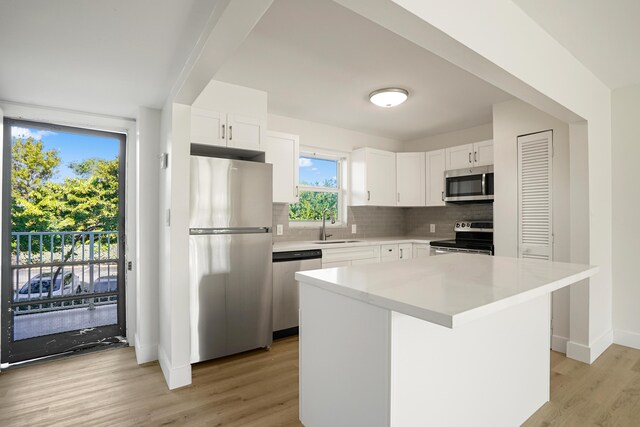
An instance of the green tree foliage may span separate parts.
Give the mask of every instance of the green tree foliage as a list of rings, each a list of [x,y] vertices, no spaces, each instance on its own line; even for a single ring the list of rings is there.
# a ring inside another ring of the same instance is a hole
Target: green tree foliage
[[[30,139],[15,139],[12,146],[11,179],[12,213],[12,231],[34,232],[43,231],[93,231],[116,230],[118,221],[118,160],[88,159],[68,165],[79,176],[74,178],[66,178],[63,183],[56,183],[51,181],[61,160],[56,150],[44,150],[43,142]]]
[[[112,160],[90,159],[69,166],[81,177],[77,178],[67,178],[61,186],[60,184],[62,205],[60,213],[61,222],[57,225],[59,230],[74,231],[94,230],[92,231],[117,230],[118,224],[118,158]]]
[[[12,146],[11,181],[12,213],[11,218],[13,231],[41,231],[50,229],[51,225],[56,222],[56,213],[59,207],[58,201],[54,194],[53,187],[49,181],[54,176],[56,168],[60,165],[60,158],[55,150],[44,150],[42,141],[35,141],[32,136],[26,139],[15,139]]]
[[[329,209],[337,219],[338,212],[338,194],[332,192],[306,191],[300,191],[299,200],[297,203],[289,205],[289,219],[297,221],[315,221],[322,220],[321,216],[324,209]],[[336,188],[337,184],[335,180],[326,180],[322,183],[317,182],[312,184],[305,184],[310,186],[330,188]]]
[[[94,158],[90,158],[84,160],[80,162],[69,162],[68,167],[76,173],[79,177],[85,178],[89,178],[97,169],[102,160]]]

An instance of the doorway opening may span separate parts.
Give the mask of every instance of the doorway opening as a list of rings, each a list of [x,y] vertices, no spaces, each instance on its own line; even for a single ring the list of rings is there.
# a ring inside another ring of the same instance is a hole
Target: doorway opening
[[[125,336],[125,193],[125,134],[10,119],[4,119],[2,208],[1,363],[11,364],[48,356],[86,349],[119,341]]]

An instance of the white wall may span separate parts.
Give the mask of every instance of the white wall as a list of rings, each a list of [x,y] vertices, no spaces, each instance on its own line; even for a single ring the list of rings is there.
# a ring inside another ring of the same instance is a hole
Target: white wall
[[[159,270],[158,255],[159,238],[158,234],[159,184],[160,122],[161,114],[159,110],[143,107],[139,107],[137,122],[137,187],[142,190],[138,192],[136,221],[137,225],[137,265],[133,266],[136,277],[137,289],[136,311],[137,315],[137,330],[134,340],[137,360],[140,364],[158,359],[158,314]]]
[[[570,208],[569,185],[570,174],[569,141],[569,125],[519,100],[513,100],[494,105],[493,110],[494,167],[495,177],[494,228],[494,242],[496,255],[518,257],[518,199],[517,140],[518,136],[546,130],[553,130],[553,194],[552,207],[554,241],[553,248],[553,260],[570,262]],[[566,352],[566,344],[569,339],[569,289],[565,288],[554,293],[553,298],[554,339],[552,343],[554,350]]]
[[[409,141],[403,142],[402,151],[407,152],[418,152],[435,150],[491,139],[493,138],[493,123],[488,123],[482,125],[437,135],[429,136]]]
[[[640,261],[638,243],[640,239],[640,230],[634,224],[640,216],[640,85],[614,90],[612,97],[613,182],[613,269],[614,339],[616,343],[640,349],[640,277],[638,266]]]
[[[396,140],[372,135],[324,124],[271,114],[269,114],[267,127],[271,131],[276,131],[295,134],[300,136],[300,145],[305,146],[322,148],[334,151],[349,152],[356,148],[367,147],[371,147],[394,152],[402,151],[402,143]]]
[[[267,120],[267,93],[262,91],[215,80],[211,80],[202,92],[195,100],[192,105],[194,107],[217,112],[241,114],[262,120]]]
[[[586,121],[570,123],[570,230],[571,238],[570,261],[576,263],[588,264],[590,259],[590,246],[589,187],[585,184],[589,182],[589,158],[588,125]],[[573,342],[585,343],[589,341],[589,282],[585,280],[570,286],[570,336]]]
[[[189,250],[188,246],[189,194],[189,166],[190,106],[168,102],[162,110],[161,123],[161,153],[168,153],[168,168],[161,170],[160,177],[159,218],[159,261],[160,266],[158,359],[169,389],[181,387],[191,383],[189,316]]]

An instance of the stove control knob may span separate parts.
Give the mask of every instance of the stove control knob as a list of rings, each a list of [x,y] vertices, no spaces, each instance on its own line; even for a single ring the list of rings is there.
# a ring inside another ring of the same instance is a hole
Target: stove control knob
[[[470,228],[471,228],[471,223],[467,223],[467,227]]]
[[[462,223],[461,226],[463,229],[465,227],[465,223]]]
[[[460,223],[456,223],[455,226],[455,228],[460,228]]]

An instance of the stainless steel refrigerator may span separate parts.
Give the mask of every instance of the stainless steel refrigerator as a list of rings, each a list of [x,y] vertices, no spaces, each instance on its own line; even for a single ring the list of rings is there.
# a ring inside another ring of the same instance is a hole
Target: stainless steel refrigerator
[[[191,156],[190,197],[190,271],[191,363],[198,362],[271,345],[272,339],[272,165],[254,162],[195,156]]]

